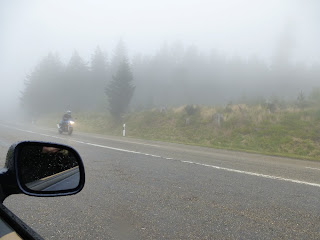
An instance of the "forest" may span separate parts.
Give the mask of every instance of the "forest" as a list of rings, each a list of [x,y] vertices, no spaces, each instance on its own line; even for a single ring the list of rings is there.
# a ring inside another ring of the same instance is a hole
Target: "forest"
[[[319,64],[306,64],[292,61],[290,45],[287,48],[279,43],[279,48],[275,49],[274,56],[269,62],[257,57],[242,58],[234,56],[230,57],[213,50],[208,53],[203,53],[194,46],[185,46],[178,42],[171,44],[164,43],[155,54],[151,55],[136,54],[129,58],[124,41],[119,41],[113,53],[109,54],[97,47],[89,61],[82,59],[75,49],[68,63],[63,63],[57,54],[50,53],[39,62],[25,80],[25,88],[21,93],[20,103],[25,112],[30,115],[35,116],[52,112],[62,112],[66,110],[103,112],[108,111],[119,117],[125,113],[150,109],[157,107],[175,107],[183,105],[192,104],[211,106],[219,106],[234,103],[263,103],[275,101],[291,101],[301,97],[305,99],[316,92],[319,85],[320,73]],[[126,79],[122,82],[120,75]]]

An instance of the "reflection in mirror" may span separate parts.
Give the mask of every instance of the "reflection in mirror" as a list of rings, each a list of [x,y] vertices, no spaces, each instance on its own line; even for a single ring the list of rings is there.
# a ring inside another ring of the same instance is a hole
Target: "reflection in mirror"
[[[30,190],[37,191],[57,191],[74,189],[79,185],[80,179],[79,165],[78,164],[77,159],[73,152],[68,149],[52,147],[51,145],[24,145],[21,150],[18,164],[20,180],[20,183]]]

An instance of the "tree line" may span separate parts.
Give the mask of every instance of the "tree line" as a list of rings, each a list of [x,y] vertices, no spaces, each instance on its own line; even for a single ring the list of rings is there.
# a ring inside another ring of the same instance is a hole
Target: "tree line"
[[[57,54],[50,53],[40,61],[31,74],[26,77],[25,84],[25,88],[21,95],[21,104],[24,110],[33,117],[46,113],[70,110],[75,111],[104,111],[108,109],[113,116],[120,118],[127,110],[134,92],[133,77],[131,68],[123,42],[119,42],[111,63],[108,62],[106,55],[98,46],[92,56],[90,64],[87,64],[79,55],[77,51],[74,52],[68,64],[64,65]]]
[[[165,44],[154,54],[150,55],[135,54],[130,60],[123,42],[119,42],[110,61],[101,49],[97,48],[93,54],[89,65],[84,61],[75,50],[68,64],[63,64],[58,56],[50,53],[37,65],[32,73],[26,78],[24,91],[21,96],[21,103],[25,110],[33,114],[38,114],[69,109],[76,111],[86,111],[90,110],[103,111],[109,110],[112,115],[119,117],[130,109],[135,110],[147,109],[157,106],[174,106],[188,104],[195,104],[216,105],[240,99],[267,98],[271,96],[284,97],[294,99],[302,90],[304,94],[319,86],[320,72],[320,64],[314,64],[308,65],[292,61],[290,49],[283,51],[283,47],[275,50],[274,56],[269,62],[257,57],[241,58],[236,56],[228,58],[223,54],[213,50],[204,54],[194,46],[185,47],[181,43]]]

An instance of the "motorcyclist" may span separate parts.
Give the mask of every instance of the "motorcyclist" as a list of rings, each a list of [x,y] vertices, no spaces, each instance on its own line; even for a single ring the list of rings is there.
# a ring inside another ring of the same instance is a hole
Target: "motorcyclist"
[[[62,117],[62,120],[60,122],[60,127],[64,126],[62,125],[68,122],[70,120],[72,120],[71,111],[69,110],[67,111],[66,112]]]

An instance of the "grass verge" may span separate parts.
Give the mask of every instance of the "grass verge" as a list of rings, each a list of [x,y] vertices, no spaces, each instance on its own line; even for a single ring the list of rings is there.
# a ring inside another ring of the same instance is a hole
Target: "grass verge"
[[[227,109],[223,109],[206,107],[196,107],[191,111],[187,107],[173,108],[162,111],[156,109],[128,114],[121,121],[116,121],[106,113],[88,112],[74,113],[75,121],[75,131],[114,135],[120,136],[122,133],[122,123],[126,122],[126,132],[128,137],[132,137],[146,139],[179,143],[216,148],[287,157],[312,160],[320,160],[320,109],[314,108],[302,110],[290,108],[279,110],[273,113],[261,106],[234,105]],[[61,117],[60,114],[52,114],[44,116],[38,120],[38,125],[55,126]],[[220,116],[220,124],[217,120],[217,112]]]

